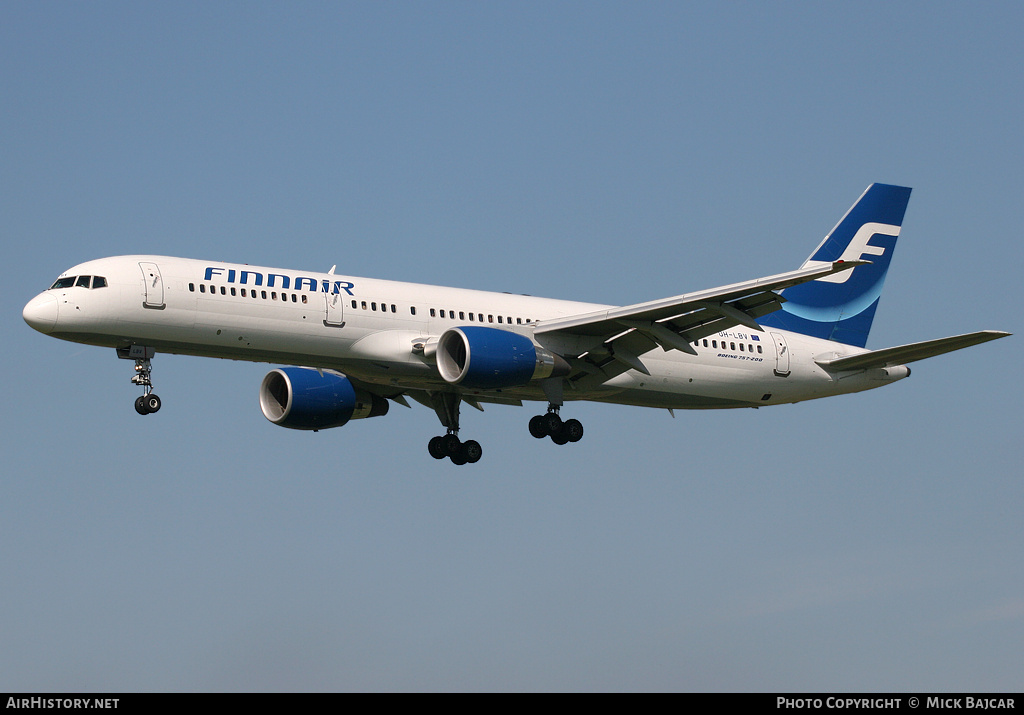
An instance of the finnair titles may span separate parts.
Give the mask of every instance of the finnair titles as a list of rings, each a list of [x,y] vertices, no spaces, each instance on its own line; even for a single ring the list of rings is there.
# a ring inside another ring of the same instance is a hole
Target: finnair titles
[[[988,330],[870,351],[865,347],[911,192],[909,188],[873,183],[797,270],[729,285],[621,307],[390,281],[323,274],[160,256],[123,256],[94,260],[70,268],[24,307],[23,318],[35,330],[59,339],[115,349],[118,357],[135,361],[132,382],[143,389],[134,406],[141,416],[158,412],[162,400],[153,392],[152,359],[161,352],[280,364],[265,376],[259,388],[260,407],[268,420],[282,427],[314,431],[346,425],[350,420],[384,416],[393,402],[409,407],[411,399],[434,410],[445,432],[428,440],[429,455],[461,465],[481,459],[481,444],[461,438],[461,405],[547,403],[546,410],[528,419],[529,434],[563,445],[583,438],[581,421],[562,414],[566,403],[582,400],[667,409],[757,408],[873,389],[910,376],[908,363],[1007,336],[1006,332]]]
[[[263,286],[266,275],[266,288],[278,287],[284,291],[294,284],[294,290],[329,293],[354,295],[352,291],[354,284],[347,281],[324,279],[319,281],[315,278],[305,277],[298,277],[292,278],[286,274],[276,273],[263,273],[256,271],[207,266],[204,275],[204,281],[225,280],[229,284],[236,284],[236,278],[239,285]]]

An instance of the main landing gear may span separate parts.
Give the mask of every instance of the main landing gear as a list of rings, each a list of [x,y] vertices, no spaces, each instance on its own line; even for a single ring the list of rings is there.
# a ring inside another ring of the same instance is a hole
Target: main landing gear
[[[431,393],[431,402],[443,426],[448,429],[444,436],[436,436],[429,440],[428,449],[431,456],[439,460],[447,458],[457,465],[478,462],[482,455],[482,448],[476,440],[461,441],[459,437],[459,410],[461,398],[457,393]],[[554,443],[562,445],[582,439],[584,431],[582,423],[576,419],[562,420],[559,414],[560,405],[553,402],[548,405],[547,413],[533,417],[529,422],[530,433],[537,438],[550,437]]]
[[[562,420],[559,414],[560,405],[550,403],[546,414],[534,416],[529,422],[529,430],[532,436],[539,439],[549,436],[555,444],[562,445],[571,442],[578,442],[583,436],[584,431],[582,423],[577,419]]]
[[[151,378],[152,369],[151,358],[156,354],[152,348],[134,345],[129,348],[117,349],[118,358],[127,359],[134,359],[135,363],[134,369],[136,374],[131,377],[131,383],[144,387],[144,394],[135,400],[135,408],[139,415],[146,415],[157,412],[162,404],[160,398],[154,393]]]
[[[428,444],[428,450],[431,456],[439,460],[448,457],[455,465],[462,465],[479,461],[482,455],[482,446],[474,440],[462,442],[458,436],[459,428],[459,410],[461,398],[458,394],[450,393],[434,393],[430,396],[433,407],[443,426],[447,428],[446,435],[433,437]]]
[[[462,442],[456,433],[450,430],[446,435],[432,437],[428,444],[428,450],[431,456],[438,460],[447,457],[456,465],[478,462],[482,455],[482,447],[477,441],[473,440]]]

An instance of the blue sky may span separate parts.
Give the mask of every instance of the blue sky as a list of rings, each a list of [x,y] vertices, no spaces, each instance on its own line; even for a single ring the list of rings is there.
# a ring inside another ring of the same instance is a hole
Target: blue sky
[[[165,407],[146,419],[132,410],[131,366],[105,350],[51,340],[24,325],[20,308],[67,267],[90,258],[129,253],[165,254],[434,283],[625,305],[796,268],[871,181],[915,187],[868,347],[878,348],[986,328],[1019,332],[1021,227],[1024,10],[1016,3],[171,3],[5,3],[0,9],[0,226],[8,272],[1,323],[6,400],[0,419],[5,467],[0,487],[0,690],[1019,690],[1024,627],[1019,337],[918,363],[911,378],[883,390],[773,409],[684,413],[584,404],[568,407],[588,428],[582,443],[564,448],[531,439],[525,425],[537,407],[466,410],[462,432],[484,444],[483,462],[461,469],[428,458],[425,442],[440,431],[434,415],[420,405],[313,435],[276,428],[261,416],[255,395],[267,365],[157,355],[154,378]]]

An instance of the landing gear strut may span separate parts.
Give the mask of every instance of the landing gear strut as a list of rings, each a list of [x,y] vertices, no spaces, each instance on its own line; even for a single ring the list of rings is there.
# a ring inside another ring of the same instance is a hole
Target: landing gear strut
[[[144,387],[144,394],[135,400],[135,409],[141,415],[146,415],[157,412],[162,404],[160,398],[154,393],[151,378],[152,369],[151,358],[156,354],[152,348],[133,346],[117,350],[118,357],[125,359],[134,359],[135,363],[134,369],[135,373],[131,379],[131,383]]]
[[[578,442],[583,436],[584,431],[582,423],[577,419],[562,420],[559,414],[560,405],[549,403],[547,414],[534,416],[529,422],[529,430],[532,436],[539,439],[549,436],[554,443],[561,445],[571,442]]]
[[[446,434],[442,436],[435,436],[428,442],[428,450],[431,456],[439,460],[448,457],[455,465],[462,465],[479,461],[482,455],[482,448],[479,443],[474,440],[462,442],[458,436],[459,428],[459,408],[461,400],[459,395],[451,393],[433,393],[431,397],[432,404],[443,426],[447,428]]]

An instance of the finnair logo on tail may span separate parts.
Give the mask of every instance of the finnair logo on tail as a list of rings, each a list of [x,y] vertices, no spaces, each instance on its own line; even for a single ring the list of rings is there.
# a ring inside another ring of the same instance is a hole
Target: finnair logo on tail
[[[869,240],[874,236],[879,234],[898,238],[901,226],[871,222],[863,224],[851,240],[842,254],[837,260],[842,262],[865,260],[865,256],[882,256],[886,248],[867,244]],[[849,270],[816,279],[820,281],[841,284],[847,282],[852,275],[854,271]],[[816,265],[826,265],[828,262],[808,261],[804,267]]]

